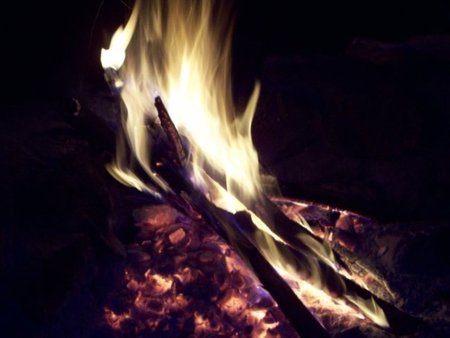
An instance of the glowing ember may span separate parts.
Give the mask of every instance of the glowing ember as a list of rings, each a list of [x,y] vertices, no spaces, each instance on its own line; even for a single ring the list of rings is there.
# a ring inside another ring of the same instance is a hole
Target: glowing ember
[[[164,294],[165,293],[170,290],[173,284],[173,280],[169,277],[165,277],[161,275],[157,274],[151,272],[151,270],[147,270],[144,275],[147,278],[148,286],[150,286],[150,293],[155,296]]]
[[[116,293],[111,295],[110,302],[104,309],[104,320],[112,330],[123,336],[140,336],[146,334],[157,336],[197,336],[208,335],[228,337],[282,337],[297,337],[270,295],[262,288],[254,275],[232,249],[203,223],[193,222],[166,205],[142,209],[137,213],[140,243],[129,246],[123,286]],[[184,246],[170,240],[174,226],[178,226],[181,222],[184,226],[183,235],[189,239]],[[168,218],[174,222],[164,227],[158,227],[158,220],[164,223]],[[142,256],[152,258],[149,260],[141,260]]]
[[[236,315],[241,313],[246,309],[247,303],[246,299],[241,296],[238,291],[232,290],[230,290],[221,300],[219,306],[222,308],[228,313],[232,315]]]
[[[105,307],[104,314],[105,319],[109,326],[115,330],[120,330],[120,329],[125,322],[131,318],[130,313],[126,312],[122,313],[118,315],[111,310]]]
[[[171,233],[169,236],[170,241],[172,244],[176,244],[182,241],[185,237],[185,232],[182,228],[178,228],[178,229]]]

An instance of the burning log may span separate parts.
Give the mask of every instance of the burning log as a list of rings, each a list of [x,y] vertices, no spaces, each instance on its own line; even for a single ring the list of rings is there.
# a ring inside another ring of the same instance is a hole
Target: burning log
[[[374,227],[373,221],[363,216],[348,211],[333,209],[327,206],[315,203],[307,202],[284,198],[270,198],[289,218],[295,222],[302,218],[304,218],[310,226],[313,233],[318,237],[330,243],[334,250],[338,253],[340,258],[345,262],[346,269],[352,277],[356,277],[363,284],[374,294],[378,297],[392,304],[398,304],[399,300],[397,294],[390,289],[378,268],[367,262],[364,259],[365,252],[360,252],[363,248],[362,237],[365,233]]]
[[[390,330],[397,334],[410,334],[416,331],[422,324],[418,319],[414,318],[399,310],[389,303],[375,296],[369,291],[365,289],[353,281],[339,274],[329,266],[325,264],[319,264],[322,273],[325,278],[323,281],[325,287],[332,296],[340,298],[348,299],[350,302],[355,299],[365,300],[370,308],[370,305],[376,303],[383,311],[389,324]],[[305,263],[311,258],[299,251],[294,250],[275,242],[282,256],[289,264],[294,265],[300,275],[304,276],[304,280],[308,280],[308,276],[303,275],[309,271],[308,267],[305,268]],[[257,238],[259,234],[255,233],[251,234],[251,227],[248,227],[247,232],[253,238]],[[240,217],[239,224],[245,224]]]

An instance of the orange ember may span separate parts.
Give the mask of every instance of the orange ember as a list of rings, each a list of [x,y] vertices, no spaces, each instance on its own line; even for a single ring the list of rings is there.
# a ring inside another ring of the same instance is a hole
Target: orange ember
[[[140,209],[135,214],[139,231],[138,243],[128,247],[128,256],[123,276],[123,285],[113,294],[104,309],[104,320],[110,328],[121,335],[138,336],[145,333],[156,335],[198,336],[207,335],[226,337],[298,337],[270,295],[261,286],[254,274],[231,248],[203,222],[195,222],[165,205]]]

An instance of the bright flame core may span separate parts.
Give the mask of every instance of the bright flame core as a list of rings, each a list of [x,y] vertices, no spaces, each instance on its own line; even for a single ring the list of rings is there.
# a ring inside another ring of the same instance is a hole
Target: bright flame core
[[[101,64],[104,69],[111,68],[117,70],[122,66],[125,60],[126,54],[126,48],[127,48],[132,36],[135,29],[139,11],[139,0],[135,6],[129,20],[124,29],[122,25],[118,28],[112,37],[110,44],[110,49],[101,49]]]
[[[120,76],[124,83],[121,94],[127,113],[125,124],[126,133],[134,155],[145,170],[160,187],[168,188],[152,171],[149,164],[149,147],[148,130],[142,127],[148,117],[155,119],[154,93],[158,93],[164,102],[178,131],[189,140],[194,183],[201,188],[205,182],[201,169],[207,164],[226,180],[228,191],[242,199],[250,200],[257,196],[260,189],[260,178],[258,158],[251,139],[251,125],[259,94],[259,85],[257,84],[244,112],[238,115],[232,101],[230,71],[231,20],[228,11],[222,7],[215,8],[212,1],[196,1],[175,0],[137,2],[126,28],[119,27],[112,39],[110,49],[102,51],[102,64],[104,68],[120,69]],[[120,154],[114,166],[109,168],[115,177],[121,177],[122,182],[126,176],[127,168],[124,154]],[[136,187],[136,181],[130,177],[128,184]],[[126,48],[128,56],[123,63]]]

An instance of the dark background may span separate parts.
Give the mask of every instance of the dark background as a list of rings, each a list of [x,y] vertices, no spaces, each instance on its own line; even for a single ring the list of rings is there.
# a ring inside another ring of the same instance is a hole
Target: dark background
[[[239,70],[247,70],[249,75],[258,75],[261,71],[262,64],[268,55],[298,54],[306,48],[314,48],[331,53],[339,53],[356,37],[361,37],[392,41],[402,41],[414,36],[426,34],[448,34],[450,24],[450,6],[447,1],[431,1],[419,4],[406,1],[337,1],[236,1],[235,63]],[[123,22],[129,13],[124,0],[91,1],[81,0],[60,2],[52,1],[26,1],[18,3],[9,3],[2,8],[2,41],[3,73],[7,80],[4,84],[3,101],[22,101],[26,98],[39,98],[60,95],[61,83],[67,87],[73,86],[73,81],[101,73],[98,60],[99,48],[106,45],[112,32]]]

